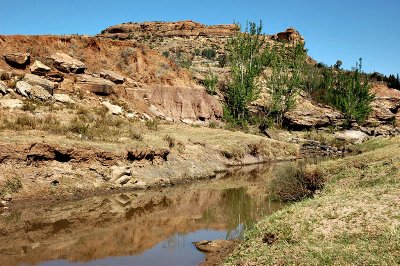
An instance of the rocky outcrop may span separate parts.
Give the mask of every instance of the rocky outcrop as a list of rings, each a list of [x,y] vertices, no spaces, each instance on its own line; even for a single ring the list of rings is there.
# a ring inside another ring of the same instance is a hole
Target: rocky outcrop
[[[53,82],[43,78],[37,75],[31,74],[26,74],[23,80],[33,86],[39,86],[45,89],[50,93],[52,94],[54,89],[58,86],[57,84]]]
[[[27,164],[38,163],[49,161],[68,162],[75,163],[90,162],[88,163],[99,162],[103,165],[110,165],[114,164],[115,160],[119,159],[120,155],[109,152],[93,150],[94,149],[70,148],[63,147],[56,145],[52,145],[44,143],[35,143],[23,145],[0,143],[0,163],[11,162],[26,162]]]
[[[100,103],[108,109],[109,113],[113,114],[114,115],[118,115],[122,114],[123,110],[123,108],[117,105],[111,104],[111,103],[107,101],[103,101],[105,102]]]
[[[17,68],[25,68],[30,62],[30,54],[28,53],[12,53],[8,54],[5,54],[4,57],[5,61],[11,66]]]
[[[128,150],[126,154],[126,159],[132,162],[135,161],[147,160],[153,163],[158,160],[165,161],[167,161],[167,156],[169,155],[170,151],[171,150],[159,148],[147,148],[145,149]]]
[[[317,128],[342,125],[344,121],[344,117],[343,114],[328,106],[313,103],[307,99],[303,99],[298,102],[296,106],[293,110],[288,112],[284,115],[285,123],[288,127],[295,129]]]
[[[361,131],[357,130],[347,130],[343,131],[337,132],[335,134],[336,139],[342,140],[356,144],[362,143],[364,141],[368,139],[368,135],[365,133]]]
[[[100,77],[107,79],[115,83],[116,84],[120,84],[124,83],[125,79],[122,75],[116,73],[110,70],[102,70],[100,73]]]
[[[67,73],[71,73],[80,74],[85,72],[86,67],[84,63],[66,54],[62,53],[56,53],[49,58],[53,60],[54,67],[63,72]]]
[[[69,95],[65,94],[54,94],[53,97],[55,101],[63,103],[71,103],[71,104],[75,102]]]
[[[30,93],[31,89],[32,86],[28,83],[24,81],[18,81],[15,88],[17,93],[18,93],[23,96],[28,98]]]
[[[7,86],[4,81],[0,80],[0,94],[4,95],[7,94],[7,90],[8,90]]]
[[[84,74],[76,76],[78,81],[77,84],[82,88],[80,89],[86,90],[98,95],[109,95],[113,93],[113,89],[114,83],[110,81],[103,78],[95,77],[90,75]]]
[[[42,61],[35,60],[35,62],[30,66],[30,70],[32,74],[40,75],[44,75],[52,69],[41,62]]]
[[[40,100],[46,101],[52,99],[52,96],[50,92],[46,89],[41,86],[37,85],[32,85],[25,81],[18,81],[16,84],[16,91],[21,95],[27,98],[35,99]]]
[[[206,240],[201,240],[203,241],[194,242],[194,246],[200,251],[210,253],[219,252],[229,245],[231,245],[231,241],[227,240],[214,240],[210,241]]]
[[[23,102],[21,100],[17,99],[0,99],[0,107],[4,108],[15,109],[22,109],[23,105]]]
[[[300,43],[304,43],[304,37],[296,30],[292,28],[288,28],[286,31],[278,33],[277,34],[272,36],[271,38],[280,42]]]
[[[208,26],[189,20],[185,21],[171,22],[156,22],[134,23],[125,23],[109,27],[101,32],[102,33],[98,36],[124,39],[148,36],[165,37],[190,37],[195,36],[222,37],[231,36],[238,32],[238,27],[233,24]]]

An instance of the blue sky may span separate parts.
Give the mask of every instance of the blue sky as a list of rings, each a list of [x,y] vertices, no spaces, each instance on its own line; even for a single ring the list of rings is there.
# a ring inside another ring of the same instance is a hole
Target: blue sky
[[[400,0],[279,0],[273,1],[265,0],[241,1],[233,0],[213,1],[205,0],[197,1],[171,0],[167,1],[157,0],[138,1],[118,0],[109,1],[98,0],[0,0],[0,34],[69,34],[73,33],[95,35],[108,26],[124,22],[193,20],[206,24],[227,24],[236,21],[243,24],[247,21],[263,21],[265,33],[275,33],[290,27],[298,29],[305,38],[309,54],[316,60],[330,65],[335,63],[337,59],[342,59],[344,68],[350,68],[355,65],[358,58],[363,57],[364,70],[368,72],[377,71],[385,74],[400,73]]]

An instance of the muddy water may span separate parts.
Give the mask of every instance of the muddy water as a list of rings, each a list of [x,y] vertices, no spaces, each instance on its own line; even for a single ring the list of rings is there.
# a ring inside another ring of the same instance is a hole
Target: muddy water
[[[134,191],[64,203],[53,206],[37,206],[18,209],[0,215],[0,265],[117,265],[197,265],[205,259],[204,254],[196,250],[192,242],[202,240],[225,239],[241,239],[244,229],[252,225],[257,218],[275,211],[282,206],[271,203],[268,199],[268,190],[266,184],[274,170],[273,165],[236,170],[230,174],[208,181],[197,182],[193,184],[153,191]]]

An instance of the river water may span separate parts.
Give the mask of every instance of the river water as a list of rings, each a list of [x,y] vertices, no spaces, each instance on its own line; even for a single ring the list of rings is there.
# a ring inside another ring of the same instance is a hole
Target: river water
[[[281,208],[281,204],[270,202],[267,184],[274,171],[275,165],[268,165],[235,170],[231,173],[212,180],[200,181],[193,184],[155,190],[134,191],[94,197],[82,200],[57,204],[53,206],[42,206],[28,207],[0,214],[0,265],[10,266],[19,265],[57,265],[61,266],[72,265],[114,265],[185,266],[196,265],[205,260],[205,255],[194,247],[193,242],[203,240],[228,239],[241,239],[244,229],[250,227],[256,220]]]

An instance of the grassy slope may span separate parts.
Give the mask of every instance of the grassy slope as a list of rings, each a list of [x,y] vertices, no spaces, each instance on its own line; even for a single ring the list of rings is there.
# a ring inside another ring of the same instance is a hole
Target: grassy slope
[[[393,265],[400,264],[400,137],[389,139],[374,139],[360,146],[362,154],[337,160],[332,160],[320,163],[326,174],[327,182],[325,189],[314,198],[293,204],[274,214],[265,218],[253,229],[248,232],[246,240],[227,260],[227,265]],[[275,235],[276,241],[272,244],[263,243],[262,238],[269,233]]]

